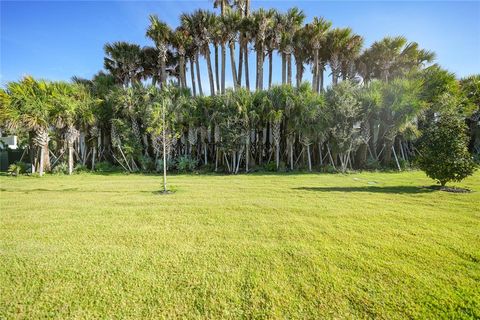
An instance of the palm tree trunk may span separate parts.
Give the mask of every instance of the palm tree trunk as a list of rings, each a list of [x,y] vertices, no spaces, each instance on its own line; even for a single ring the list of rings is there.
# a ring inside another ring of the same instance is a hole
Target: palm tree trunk
[[[73,171],[73,145],[69,143],[68,148],[68,174],[71,175]]]
[[[314,49],[314,56],[313,67],[312,74],[313,72],[312,81],[312,89],[316,92],[318,92],[318,52],[319,54],[318,49]]]
[[[236,70],[235,55],[234,56],[235,50],[234,45],[235,45],[233,41],[231,41],[229,47],[230,45],[230,57],[231,63],[232,75],[234,86],[235,89],[239,87],[240,87],[240,83],[237,78]]]
[[[221,61],[221,93],[224,94],[225,92],[225,83],[226,65],[226,50],[225,43],[222,43],[221,48],[221,56],[222,54]]]
[[[206,46],[205,51],[205,56],[207,63],[207,69],[209,78],[210,90],[210,95],[213,96],[215,95],[215,87],[213,74],[211,62],[211,55],[210,50],[208,46]]]
[[[220,86],[219,71],[219,67],[218,50],[218,45],[216,44],[214,44],[215,63],[215,73],[216,87],[216,91],[219,92],[220,92]]]
[[[195,61],[196,67],[197,79],[199,91],[199,95],[202,96],[203,96],[203,93],[201,79],[200,74],[199,57],[198,53],[197,51]]]
[[[324,90],[324,65],[322,64],[320,64],[318,70],[318,74],[317,87],[319,87],[319,89],[317,89],[317,92],[323,92]]]
[[[287,54],[287,81],[290,86],[292,83],[292,54],[288,53],[290,54]]]
[[[282,52],[282,84],[285,84],[286,82],[286,54]]]
[[[296,58],[296,84],[297,88],[301,86],[303,75],[303,64],[301,60]]]
[[[308,164],[309,170],[311,173],[312,169],[311,155],[310,152],[310,145],[307,145],[307,154]]]
[[[243,60],[244,56],[243,53],[243,39],[244,35],[242,34],[240,35],[239,46],[239,61],[237,77],[237,83],[238,87],[241,87],[242,78],[243,66]]]
[[[248,43],[245,43],[244,54],[245,72],[245,81],[247,90],[250,90],[249,74],[249,70],[248,53]]]
[[[191,81],[193,93],[194,98],[196,95],[196,86],[195,82],[194,65],[194,61],[191,57],[190,60],[190,67]]]
[[[40,151],[40,158],[39,171],[39,175],[42,176],[43,176],[44,170],[44,159],[45,149],[45,145],[42,145]]]
[[[179,59],[179,63],[180,83],[180,87],[184,88],[185,86],[186,88],[186,82],[184,77],[185,75],[185,57],[184,55],[180,55]]]
[[[272,63],[273,57],[273,51],[270,51],[268,55],[269,55],[269,84],[268,88],[270,89],[272,85],[272,77],[273,61]]]
[[[96,146],[93,146],[92,149],[92,153],[91,166],[91,170],[94,171],[95,169],[96,152],[97,150]]]

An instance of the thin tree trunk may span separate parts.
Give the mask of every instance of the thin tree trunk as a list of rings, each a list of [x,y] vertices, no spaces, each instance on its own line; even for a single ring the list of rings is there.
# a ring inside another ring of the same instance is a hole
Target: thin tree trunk
[[[317,86],[319,86],[319,89],[317,89],[317,92],[323,92],[324,90],[324,68],[323,64],[321,64],[318,71],[318,75],[319,79],[318,78]]]
[[[301,61],[297,61],[297,58],[296,61],[296,84],[297,88],[301,86],[303,75],[303,64]]]
[[[192,86],[193,94],[194,98],[196,95],[196,86],[195,82],[194,65],[194,60],[192,59],[190,59],[191,82]]]
[[[272,78],[273,60],[273,51],[271,51],[268,53],[269,57],[269,83],[268,88],[270,89],[272,85]]]
[[[180,86],[183,88],[187,87],[186,86],[186,82],[184,78],[185,74],[185,57],[184,55],[180,55],[179,60],[180,60],[179,62],[180,82]]]
[[[241,87],[242,78],[243,68],[243,61],[244,57],[243,52],[243,39],[244,35],[242,34],[240,35],[239,46],[239,61],[237,77],[237,83],[238,87]]]
[[[232,75],[234,86],[234,88],[236,88],[240,87],[240,83],[238,80],[237,82],[236,66],[234,52],[235,54],[234,42],[232,41],[229,46],[230,46],[230,57],[231,63]]]
[[[225,92],[225,84],[226,66],[226,48],[225,43],[222,43],[221,46],[221,68],[221,93],[224,94]]]
[[[73,148],[72,144],[69,143],[68,148],[68,174],[71,175],[73,171]]]
[[[312,169],[311,157],[310,150],[310,145],[307,145],[307,154],[308,164],[309,170],[311,173]]]
[[[282,80],[282,84],[285,84],[286,82],[286,54],[282,52]]]
[[[207,62],[207,69],[209,78],[210,88],[210,95],[213,96],[215,95],[215,88],[214,79],[211,62],[211,56],[209,47],[206,47],[205,53],[206,53],[205,57]]]
[[[215,63],[215,72],[216,88],[216,92],[220,92],[220,86],[219,71],[219,67],[218,50],[218,45],[216,44],[214,44]]]
[[[312,89],[316,92],[318,92],[317,88],[318,78],[318,49],[314,49],[314,57],[312,74]]]
[[[95,170],[95,166],[96,154],[97,149],[96,146],[93,146],[92,151],[91,169],[93,171]]]
[[[200,70],[199,61],[199,57],[198,53],[196,53],[196,57],[195,61],[196,67],[197,83],[198,83],[199,95],[202,96],[203,96],[202,83],[201,84]]]
[[[44,170],[44,159],[45,149],[45,145],[42,145],[40,151],[40,158],[39,171],[39,175],[42,176],[43,176]]]
[[[247,90],[250,90],[249,73],[249,69],[248,52],[248,43],[245,43],[244,54],[245,72],[245,81]]]
[[[288,55],[287,53],[287,81],[290,86],[292,83],[292,61],[291,56],[293,56],[289,53]]]
[[[162,105],[163,106],[162,111],[162,122],[163,131],[162,129],[163,145],[163,192],[166,193],[167,191],[167,167],[166,148],[166,137],[165,118],[165,100]]]

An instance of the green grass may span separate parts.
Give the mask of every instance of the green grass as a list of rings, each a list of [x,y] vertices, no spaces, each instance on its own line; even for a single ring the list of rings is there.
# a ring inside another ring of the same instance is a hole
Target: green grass
[[[162,177],[124,174],[30,177],[0,177],[0,318],[259,318],[480,318],[480,173],[456,185],[476,191],[469,194],[455,194],[421,188],[434,183],[419,172],[402,173],[366,173],[346,175],[309,174],[281,175],[265,174],[226,176],[177,175],[169,178],[176,191],[169,195],[158,195]]]

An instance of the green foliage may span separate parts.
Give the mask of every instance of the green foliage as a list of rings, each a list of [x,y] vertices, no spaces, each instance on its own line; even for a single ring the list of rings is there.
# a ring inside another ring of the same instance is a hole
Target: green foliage
[[[155,171],[158,173],[163,173],[163,159],[158,159],[155,166]],[[167,170],[169,170],[175,168],[176,164],[176,161],[173,159],[167,159]]]
[[[419,150],[420,154],[417,160],[418,166],[422,170],[431,178],[436,180],[443,186],[450,181],[460,181],[474,173],[476,166],[467,148],[468,140],[465,123],[456,116],[448,114],[443,114],[437,122],[430,125],[424,132],[419,143]]]
[[[54,166],[52,170],[52,174],[60,175],[67,174],[68,174],[68,164],[64,162],[61,162]]]
[[[190,157],[191,156],[183,155],[185,156],[180,156],[176,161],[176,167],[179,172],[184,172],[182,173],[189,172],[193,172],[196,168],[198,164],[197,160]]]
[[[88,172],[90,171],[86,165],[80,164],[78,164],[74,167],[73,172],[76,173],[83,173]]]
[[[122,168],[120,168],[114,165],[107,161],[103,161],[95,164],[95,171],[100,172],[113,172],[118,171]]]
[[[23,162],[19,161],[15,163],[14,163],[9,166],[7,172],[10,174],[8,175],[16,176],[26,173],[27,169],[27,164]]]

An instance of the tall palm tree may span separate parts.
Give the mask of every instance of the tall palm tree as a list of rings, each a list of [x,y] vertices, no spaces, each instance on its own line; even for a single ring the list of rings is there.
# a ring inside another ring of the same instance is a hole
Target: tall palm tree
[[[131,83],[131,81],[138,78],[138,74],[142,72],[142,61],[141,50],[139,45],[126,42],[105,43],[104,50],[106,55],[104,59],[104,66],[117,80],[121,84],[126,87]]]
[[[176,49],[179,59],[179,69],[180,83],[180,87],[185,88],[187,87],[186,78],[186,48],[189,44],[190,38],[187,31],[180,27],[179,27],[172,33],[171,42],[172,46]]]
[[[301,27],[305,18],[305,14],[300,10],[295,7],[288,10],[285,14],[278,17],[281,28],[281,32],[280,49],[282,56],[282,82],[283,84],[287,83],[291,85],[292,81],[292,63],[291,59],[293,51],[293,36],[297,30]]]
[[[239,59],[238,74],[237,72],[238,78],[238,85],[241,86],[242,74],[243,66],[245,66],[245,81],[247,89],[249,89],[249,82],[248,59],[248,50],[249,36],[241,27],[240,31],[239,44]],[[250,0],[234,0],[234,5],[236,6],[242,20],[250,15]]]
[[[355,76],[356,72],[355,66],[358,59],[363,45],[363,41],[364,41],[362,37],[356,34],[352,34],[347,40],[341,54],[341,68],[342,80],[352,79]]]
[[[275,9],[271,9],[269,14],[271,17],[271,27],[267,29],[266,34],[265,45],[265,49],[268,56],[269,63],[268,70],[268,88],[270,89],[272,85],[273,77],[273,51],[277,49],[279,45],[280,39],[280,25],[278,17],[279,17],[279,13]]]
[[[246,17],[246,19],[250,20],[249,27],[251,31],[250,32],[254,41],[257,55],[256,80],[256,90],[263,90],[263,69],[264,59],[265,45],[266,33],[267,29],[271,27],[272,23],[272,12],[267,11],[261,8],[253,13],[250,19]]]
[[[221,25],[222,32],[225,36],[228,42],[230,51],[230,60],[232,76],[234,87],[236,89],[240,87],[240,83],[237,77],[237,72],[235,58],[235,44],[238,37],[239,24],[241,23],[241,18],[239,13],[232,10],[228,10],[225,15],[221,17],[220,25]],[[222,69],[222,93],[224,93],[225,87],[224,74],[225,70]]]
[[[167,62],[167,53],[169,41],[172,35],[172,32],[170,28],[166,23],[159,20],[158,16],[154,15],[150,15],[150,25],[147,30],[146,35],[153,40],[155,44],[158,51],[158,56],[160,67],[160,82],[163,87],[166,84],[167,76],[166,66]]]
[[[197,33],[197,29],[196,22],[194,18],[193,14],[183,13],[180,17],[181,27],[188,32],[191,40],[191,44],[188,48],[190,59],[191,72],[192,80],[192,85],[195,96],[195,85],[194,68],[196,71],[196,75],[199,93],[201,97],[203,94],[199,62],[199,52],[202,44],[200,38]]]
[[[194,42],[199,49],[201,53],[205,58],[207,63],[207,69],[209,78],[210,88],[210,94],[215,96],[215,89],[214,80],[211,61],[211,54],[209,45],[211,41],[211,34],[210,32],[214,23],[214,16],[211,12],[204,10],[199,9],[190,15],[182,14],[182,21],[193,36]],[[199,73],[198,62],[198,57],[197,60],[197,78]]]
[[[318,92],[319,90],[320,72],[323,72],[323,69],[320,65],[320,52],[321,44],[324,43],[327,31],[328,31],[332,24],[331,22],[324,19],[325,18],[314,17],[313,21],[306,26],[312,49],[313,53],[312,68],[312,86],[314,91]]]
[[[349,40],[353,34],[352,29],[348,28],[336,28],[327,33],[327,46],[329,53],[329,64],[331,69],[332,75],[332,84],[335,85],[338,83],[338,79],[341,71],[341,57],[342,53],[345,49]]]

